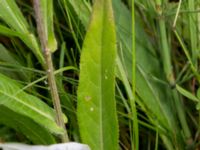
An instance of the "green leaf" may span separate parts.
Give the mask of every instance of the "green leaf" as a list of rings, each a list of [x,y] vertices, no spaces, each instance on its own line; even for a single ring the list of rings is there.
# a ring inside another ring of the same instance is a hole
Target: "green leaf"
[[[8,51],[0,42],[0,61],[7,62],[14,64],[16,64],[16,65],[20,63],[15,59],[10,51]]]
[[[184,96],[191,100],[196,101],[194,102],[199,102],[199,99],[190,92],[184,89],[178,85],[176,83],[176,89]]]
[[[146,73],[143,68],[138,65],[137,64],[136,77],[136,90],[143,103],[146,107],[148,111],[146,112],[149,117],[156,118],[156,119],[152,120],[155,122],[153,123],[159,122],[159,125],[165,128],[165,129],[171,129],[175,128],[174,124],[174,117],[170,109],[169,105],[170,104],[165,101],[162,101],[161,97],[157,94],[161,94],[157,92],[157,91],[148,79],[148,75]],[[170,131],[172,130],[168,130]]]
[[[200,110],[200,102],[198,102],[197,106],[196,104],[196,109],[199,110]]]
[[[16,4],[14,0],[13,1],[7,0],[0,0],[0,18],[2,18],[8,25],[14,29],[19,32],[26,33],[28,33],[28,25],[23,15]]]
[[[36,123],[31,119],[29,118],[19,114],[1,105],[0,108],[0,116],[1,114],[0,120],[0,124],[3,124],[14,129],[19,132],[23,134],[35,144],[52,144],[56,143],[56,142],[54,138],[47,130]]]
[[[14,31],[11,29],[10,29],[7,27],[3,25],[0,25],[0,34],[10,37],[14,36],[18,36],[17,35],[16,31]]]
[[[9,36],[16,36],[20,38],[32,51],[36,56],[42,65],[43,63],[44,65],[44,59],[39,47],[35,36],[28,30],[29,26],[27,22],[22,13],[18,7],[15,1],[16,0],[9,1],[11,0],[0,0],[0,17],[11,29],[8,28],[2,25],[0,25],[0,34],[6,35]]]
[[[80,75],[78,91],[78,117],[80,132],[82,139],[83,143],[87,144],[94,150],[118,150],[118,128],[116,107],[115,96],[115,70],[116,48],[116,39],[114,21],[112,9],[112,2],[109,0],[99,0],[95,2],[92,15],[90,24],[84,41],[83,48],[81,55],[80,70]]]
[[[89,3],[87,1],[83,0],[62,0],[64,1],[68,1],[73,8],[77,15],[81,21],[85,28],[87,28],[89,21],[89,17],[91,13],[91,7]],[[64,2],[63,4],[65,4]]]
[[[40,0],[40,5],[42,13],[40,13],[44,16],[42,16],[43,20],[43,28],[47,39],[47,43],[48,47],[51,51],[52,52],[54,52],[57,48],[57,42],[54,34],[53,17],[53,0]]]
[[[55,114],[53,110],[47,105],[36,97],[19,90],[23,87],[15,81],[1,74],[0,75],[0,105],[4,106],[15,112],[30,118],[40,125],[44,127],[54,134],[62,134],[63,130],[56,125],[54,118],[55,118]]]
[[[196,95],[199,100],[200,98],[200,88],[198,88],[197,93]]]
[[[22,67],[22,66],[18,61],[16,58],[17,58],[16,55],[15,55],[9,51],[1,44],[0,45],[0,63],[3,64],[7,64],[12,65],[12,64],[16,66]],[[7,66],[2,67],[1,65],[0,69],[0,73],[5,74],[6,74],[11,78],[18,79],[19,77],[23,77],[21,78],[26,79],[26,76],[23,71],[21,71],[18,69],[19,72],[12,71],[8,70],[11,69]]]

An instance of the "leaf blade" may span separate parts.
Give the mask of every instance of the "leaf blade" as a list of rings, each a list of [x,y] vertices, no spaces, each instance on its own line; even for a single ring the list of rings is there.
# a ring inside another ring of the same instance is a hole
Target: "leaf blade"
[[[39,1],[40,3],[40,5],[42,13],[40,13],[44,16],[42,16],[43,20],[43,27],[47,41],[48,48],[49,48],[51,52],[52,52],[56,51],[57,47],[57,42],[54,34],[53,17],[53,0],[43,0]]]
[[[54,134],[61,134],[63,133],[62,129],[57,126],[55,122],[55,114],[53,110],[47,105],[36,97],[26,93],[22,91],[19,90],[22,86],[13,80],[1,74],[0,75],[0,105],[4,106],[15,112],[25,116],[32,119],[40,125],[44,127]]]
[[[16,36],[20,38],[32,51],[36,56],[42,65],[43,63],[44,65],[44,59],[39,47],[36,37],[30,32],[29,31],[29,26],[26,20],[16,3],[15,0],[11,1],[9,0],[0,0],[0,17],[10,28],[10,29],[2,25],[0,25],[0,34],[2,34],[8,36]]]
[[[0,113],[1,115],[0,120],[0,124],[3,124],[10,127],[23,134],[35,144],[52,144],[56,143],[56,142],[53,136],[45,129],[36,123],[31,119],[22,115],[19,114],[3,106],[0,106]]]
[[[199,99],[191,93],[188,91],[184,89],[183,88],[176,84],[176,88],[178,91],[179,92],[184,96],[191,100],[196,101],[194,102],[199,102]]]
[[[113,16],[112,11],[112,4],[110,0],[101,0],[95,2],[91,22],[88,29],[85,39],[81,56],[80,70],[80,75],[78,91],[78,118],[80,129],[81,136],[84,143],[90,145],[91,149],[100,150],[104,150],[109,149],[118,150],[118,129],[116,107],[114,90],[115,88],[115,67],[116,49],[115,44],[116,40],[115,33]]]

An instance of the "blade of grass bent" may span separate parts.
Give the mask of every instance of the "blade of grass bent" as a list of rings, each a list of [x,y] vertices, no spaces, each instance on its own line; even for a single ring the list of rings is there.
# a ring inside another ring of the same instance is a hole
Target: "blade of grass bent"
[[[110,149],[114,150],[118,150],[118,128],[116,107],[115,96],[115,69],[116,47],[116,39],[114,21],[112,9],[112,4],[111,0],[97,0],[94,4],[93,11],[90,24],[87,32],[83,46],[81,57],[80,68],[80,75],[78,91],[78,119],[82,141],[90,146],[93,150],[106,150]]]

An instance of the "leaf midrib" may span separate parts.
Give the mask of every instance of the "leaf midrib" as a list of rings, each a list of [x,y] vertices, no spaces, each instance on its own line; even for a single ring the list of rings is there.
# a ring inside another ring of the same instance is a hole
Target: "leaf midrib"
[[[101,90],[100,99],[99,106],[100,104],[100,136],[101,140],[100,138],[101,143],[100,146],[101,146],[101,150],[105,149],[104,148],[104,140],[103,136],[104,138],[103,131],[103,114],[102,105],[103,107],[102,100],[102,96],[103,94],[101,93],[104,93],[104,88],[102,87],[102,83],[104,79],[103,70],[104,70],[103,66],[104,67],[102,58],[103,54],[101,54],[105,51],[103,51],[104,45],[103,47],[104,35],[105,31],[104,24],[105,23],[107,18],[106,19],[106,15],[107,11],[106,13],[105,10],[106,5],[105,0],[101,0],[103,1],[102,15],[101,36],[101,42],[100,40],[101,44],[100,46],[101,50],[100,57],[101,62],[100,73],[101,71],[100,85],[101,89],[99,90]]]

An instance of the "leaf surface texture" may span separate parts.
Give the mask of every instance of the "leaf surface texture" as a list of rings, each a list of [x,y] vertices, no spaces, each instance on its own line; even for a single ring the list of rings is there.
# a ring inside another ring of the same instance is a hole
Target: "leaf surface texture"
[[[80,129],[81,136],[84,143],[88,144],[93,150],[109,150],[107,149],[118,150],[118,128],[116,107],[115,96],[115,69],[116,47],[116,40],[114,20],[113,16],[112,7],[112,2],[109,0],[97,0],[94,5],[90,23],[85,39],[83,46],[81,57],[80,68],[80,76],[78,92],[78,118]]]

